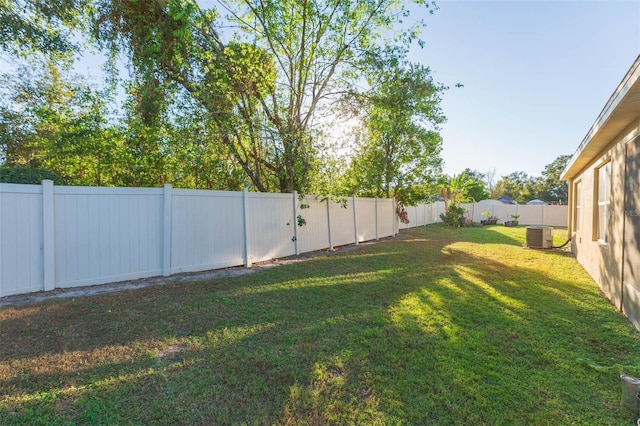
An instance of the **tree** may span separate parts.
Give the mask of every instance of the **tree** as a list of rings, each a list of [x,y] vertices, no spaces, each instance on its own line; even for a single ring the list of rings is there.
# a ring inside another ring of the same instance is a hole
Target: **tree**
[[[83,25],[88,0],[57,0],[53,1],[31,0],[0,0],[0,49],[15,55],[23,55],[35,52],[39,52],[51,55],[59,54],[65,55],[75,51],[77,47],[72,40],[71,34],[73,30]]]
[[[112,136],[105,105],[109,95],[95,90],[79,75],[66,75],[68,68],[61,67],[52,60],[36,61],[34,57],[28,65],[20,66],[15,74],[4,74],[1,79],[4,101],[0,107],[0,149],[4,165],[10,167],[43,168],[59,174],[68,182],[74,184],[103,185],[110,182],[106,176],[115,166],[112,155]]]
[[[541,177],[531,177],[523,172],[514,172],[501,178],[497,183],[492,193],[492,198],[499,198],[507,195],[519,203],[525,203],[533,199],[539,199],[549,202],[567,202],[568,192],[568,187],[567,183],[560,180],[560,176],[571,156],[569,155],[561,155],[555,159],[552,163],[546,165]]]
[[[500,197],[494,197],[494,193],[496,181],[496,169],[495,167],[492,169],[488,169],[483,175],[482,181],[485,187],[489,192],[491,198],[496,199]]]
[[[451,206],[460,207],[460,204],[468,200],[466,193],[468,188],[474,181],[470,179],[463,173],[459,175],[453,175],[452,177],[444,176],[441,177],[438,184],[439,194],[444,200],[445,211],[448,211]]]
[[[154,115],[162,115],[170,94],[182,91],[195,101],[207,114],[207,121],[211,134],[215,134],[215,142],[232,154],[256,189],[267,192],[274,185],[269,171],[276,168],[262,143],[264,118],[258,100],[268,86],[274,84],[273,60],[262,50],[253,45],[235,42],[223,43],[215,22],[217,15],[216,10],[202,10],[195,1],[170,0],[141,2],[134,0],[115,2],[104,0],[97,3],[95,29],[95,38],[98,44],[109,49],[115,55],[122,50],[130,54],[131,70],[140,92],[136,100],[143,126],[153,129]]]
[[[535,179],[524,172],[518,171],[520,172],[513,172],[510,174],[502,177],[496,184],[494,192],[492,196],[496,198],[500,198],[504,196],[508,196],[518,203],[524,204],[532,198],[536,198],[535,183]]]
[[[546,165],[539,182],[540,187],[539,194],[540,194],[539,198],[548,202],[557,202],[566,204],[568,201],[568,182],[561,181],[560,177],[567,164],[571,157],[571,155],[561,155],[555,159],[552,163]]]
[[[167,83],[179,85],[205,108],[218,135],[217,140],[224,144],[256,189],[264,192],[274,187],[285,192],[308,189],[311,174],[317,169],[314,124],[318,118],[318,111],[335,97],[347,84],[359,80],[357,66],[366,55],[381,44],[407,44],[416,38],[415,26],[396,39],[384,38],[398,21],[409,13],[401,2],[385,0],[352,2],[309,0],[253,1],[222,1],[221,5],[231,18],[228,26],[238,28],[233,41],[224,43],[216,22],[219,18],[216,9],[202,10],[195,1],[172,0],[140,2],[136,0],[111,1],[103,0],[97,4],[96,39],[116,52],[126,49],[131,55],[134,73],[146,80],[158,80],[158,88],[166,87]],[[427,8],[423,1],[415,1]]]
[[[238,191],[247,185],[244,174],[231,153],[227,150],[225,145],[219,145],[214,143],[216,137],[215,125],[211,125],[208,113],[188,96],[181,94],[177,97],[175,104],[171,106],[167,119],[162,122],[166,130],[166,140],[163,148],[165,181],[178,187],[187,188],[209,189]]]
[[[469,181],[465,189],[465,198],[477,202],[489,198],[490,194],[486,188],[484,182],[485,176],[486,175],[478,171],[467,168],[461,173],[466,176]]]
[[[460,205],[468,199],[466,194],[471,184],[477,183],[473,180],[468,178],[464,172],[462,174],[451,177],[441,176],[438,187],[440,195],[444,201],[445,213],[439,215],[445,224],[455,227],[461,226],[464,221],[464,215],[467,210]]]
[[[445,119],[439,106],[440,94],[445,88],[434,83],[428,68],[415,64],[404,64],[397,60],[395,66],[389,66],[390,61],[385,61],[384,67],[379,61],[371,68],[370,89],[363,93],[352,94],[361,116],[363,129],[352,163],[351,169],[353,190],[369,196],[395,197],[403,204],[410,204],[417,201],[422,186],[435,183],[436,178],[440,173],[442,161],[439,155],[441,148],[441,138],[438,132],[438,126]]]

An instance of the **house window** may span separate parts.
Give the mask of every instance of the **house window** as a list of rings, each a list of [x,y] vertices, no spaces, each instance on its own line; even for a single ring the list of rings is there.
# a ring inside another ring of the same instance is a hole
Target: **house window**
[[[597,240],[603,243],[607,243],[607,231],[609,219],[611,184],[611,163],[609,162],[597,169],[597,210],[596,214],[597,232]]]
[[[581,231],[581,198],[582,200],[581,192],[582,182],[577,182],[574,187],[574,217],[573,224],[575,233]]]

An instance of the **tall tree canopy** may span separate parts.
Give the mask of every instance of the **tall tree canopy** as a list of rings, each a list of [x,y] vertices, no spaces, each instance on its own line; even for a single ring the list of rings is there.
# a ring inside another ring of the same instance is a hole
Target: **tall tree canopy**
[[[545,201],[552,202],[558,202],[566,204],[568,201],[568,183],[559,179],[563,171],[571,157],[571,155],[561,155],[555,159],[552,163],[546,165],[544,170],[540,179],[540,189],[539,198]]]
[[[49,59],[37,60],[33,57],[29,63],[18,67],[17,72],[0,76],[2,98],[0,102],[0,155],[5,166],[49,169],[77,184],[103,185],[112,182],[104,179],[105,170],[115,167],[112,146],[114,136],[109,129],[106,104],[109,98],[106,93],[96,90],[82,77],[76,74],[70,74],[68,69]]]
[[[247,186],[258,191],[305,192],[338,188],[348,192],[328,191],[336,195],[366,194],[397,197],[406,203],[423,199],[432,191],[441,168],[439,125],[445,120],[438,104],[444,87],[432,81],[429,68],[406,61],[408,49],[417,39],[425,12],[432,12],[434,6],[423,0],[365,0],[356,2],[332,0],[224,0],[201,5],[197,0],[34,0],[9,2],[0,0],[0,50],[7,54],[35,58],[39,51],[50,61],[46,66],[35,65],[1,81],[4,93],[0,121],[1,164],[5,166],[38,167],[58,172],[70,184],[157,186],[165,182],[187,187],[235,190]],[[323,148],[328,145],[326,129],[336,117],[336,103],[349,97],[362,126],[359,143],[348,150],[356,157],[343,186],[335,185],[336,178],[345,170],[344,163]],[[118,97],[94,87],[70,72],[71,54],[86,44],[87,28],[91,29],[91,41],[110,55],[111,74],[106,83],[123,83]],[[126,57],[127,75],[121,74],[119,60]],[[410,11],[419,17],[414,23],[409,22]]]
[[[462,175],[466,176],[469,182],[467,184],[465,188],[466,192],[465,198],[469,200],[476,202],[486,199],[490,198],[490,191],[485,187],[486,174],[478,171],[467,168],[462,173]]]
[[[0,0],[0,49],[10,53],[22,55],[36,51],[48,54],[67,54],[75,50],[77,46],[72,39],[72,32],[86,22],[86,16],[88,0]]]
[[[359,80],[358,68],[364,57],[383,44],[407,45],[416,38],[416,26],[393,37],[391,31],[409,12],[404,2],[395,0],[359,1],[289,0],[271,1],[241,0],[220,2],[225,16],[221,16],[216,9],[201,9],[197,2],[188,0],[117,1],[98,1],[96,12],[96,39],[114,51],[128,50],[136,77],[149,83],[142,105],[153,106],[158,104],[158,94],[171,85],[182,86],[208,113],[216,142],[225,145],[257,190],[304,191],[316,167],[315,127],[320,110],[336,97],[348,84]],[[429,6],[418,0],[423,9],[429,10]]]
[[[562,155],[546,166],[540,177],[532,177],[523,172],[513,172],[508,175],[502,177],[497,183],[491,194],[492,198],[496,199],[507,195],[517,202],[522,204],[534,199],[539,199],[551,203],[567,204],[568,190],[567,183],[560,180],[560,177],[571,155]]]
[[[441,172],[442,162],[439,155],[442,142],[438,132],[439,126],[445,119],[439,106],[441,93],[446,88],[433,82],[428,68],[417,64],[405,63],[394,56],[382,55],[368,67],[370,89],[362,93],[354,93],[354,102],[347,103],[359,112],[362,123],[362,132],[348,173],[351,192],[371,196],[396,197],[403,203],[410,204],[424,197],[423,187],[428,186],[433,187]]]

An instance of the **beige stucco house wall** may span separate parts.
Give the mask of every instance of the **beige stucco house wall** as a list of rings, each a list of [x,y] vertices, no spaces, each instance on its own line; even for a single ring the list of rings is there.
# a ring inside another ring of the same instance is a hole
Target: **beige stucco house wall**
[[[563,172],[562,179],[569,181],[569,236],[571,240],[571,248],[578,261],[593,278],[606,296],[640,329],[640,55],[629,70],[610,98]]]

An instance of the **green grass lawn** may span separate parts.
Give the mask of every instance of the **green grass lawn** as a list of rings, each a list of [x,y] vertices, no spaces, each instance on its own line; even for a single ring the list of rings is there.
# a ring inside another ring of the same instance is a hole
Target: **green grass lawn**
[[[404,231],[399,237],[244,276],[205,282],[173,284],[68,300],[59,299],[28,306],[0,309],[0,424],[416,424],[521,424],[532,425],[583,424],[631,424],[631,419],[620,411],[621,373],[640,376],[640,334],[612,307],[569,253],[523,249],[525,228],[488,227],[452,230],[438,225]],[[555,231],[559,243],[566,231]]]

